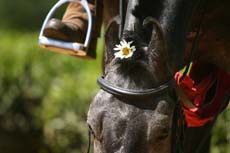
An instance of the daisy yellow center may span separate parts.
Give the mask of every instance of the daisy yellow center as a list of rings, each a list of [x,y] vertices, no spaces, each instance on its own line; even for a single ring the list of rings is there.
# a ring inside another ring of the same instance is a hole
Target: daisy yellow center
[[[127,55],[130,53],[130,48],[125,47],[123,48],[122,49],[122,54],[126,56]]]

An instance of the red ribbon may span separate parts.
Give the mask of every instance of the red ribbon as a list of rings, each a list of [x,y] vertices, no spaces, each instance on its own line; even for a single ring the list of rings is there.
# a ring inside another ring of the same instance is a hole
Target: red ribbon
[[[202,126],[208,122],[214,119],[217,114],[218,113],[222,112],[227,106],[229,102],[225,102],[223,107],[222,101],[223,102],[226,92],[229,91],[230,93],[230,75],[227,73],[221,70],[220,70],[216,72],[218,73],[213,73],[209,74],[198,83],[197,83],[188,75],[181,81],[183,82],[179,82],[180,78],[183,75],[179,72],[178,71],[175,75],[175,79],[178,86],[179,84],[183,87],[184,91],[194,105],[196,107],[192,108],[188,108],[182,104],[185,117],[187,124],[190,127],[197,127]],[[216,91],[215,95],[212,100],[212,101],[207,104],[204,104],[205,98],[208,91],[215,81],[216,83],[217,81]]]

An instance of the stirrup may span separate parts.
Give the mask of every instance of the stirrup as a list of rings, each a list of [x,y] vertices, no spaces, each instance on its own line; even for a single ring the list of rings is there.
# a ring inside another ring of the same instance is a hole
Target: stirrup
[[[91,37],[92,27],[92,16],[87,0],[59,0],[53,7],[49,12],[45,19],[40,32],[39,39],[39,45],[44,48],[46,48],[52,51],[68,54],[81,57],[84,58],[94,58],[89,55],[88,54],[87,49],[88,49]],[[72,42],[68,42],[51,38],[44,36],[44,30],[47,24],[58,8],[65,3],[67,3],[68,2],[79,2],[84,8],[87,13],[88,17],[88,27],[84,43]]]

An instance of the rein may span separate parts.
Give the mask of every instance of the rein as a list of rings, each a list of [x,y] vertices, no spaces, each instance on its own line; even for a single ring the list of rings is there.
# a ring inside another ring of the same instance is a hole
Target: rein
[[[192,59],[194,56],[195,50],[197,50],[199,44],[200,38],[201,35],[200,35],[204,19],[206,11],[205,8],[201,13],[201,18],[198,25],[198,29],[197,29],[195,37],[192,43],[192,47],[190,51],[190,54],[188,58],[188,63],[187,63],[184,71],[182,75],[182,76],[179,81],[181,82],[184,79],[188,72],[192,61]],[[200,3],[203,1],[201,0],[200,0],[199,4]],[[205,0],[205,4],[207,3],[206,0]]]
[[[91,145],[91,131],[89,126],[88,129],[88,142],[87,153],[90,153]]]
[[[183,142],[184,144],[185,128],[185,121],[183,111],[181,106],[180,103],[179,97],[177,96],[175,109],[174,110],[173,117],[173,121],[171,122],[175,123],[172,125],[172,130],[175,131],[175,134],[172,135],[172,139],[171,147],[172,153],[184,153],[184,147]]]

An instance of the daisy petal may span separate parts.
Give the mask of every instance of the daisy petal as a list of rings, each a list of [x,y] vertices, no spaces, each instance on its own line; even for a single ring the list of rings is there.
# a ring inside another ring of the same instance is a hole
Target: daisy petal
[[[123,39],[123,40],[120,41],[120,44],[115,45],[115,47],[116,48],[112,49],[119,52],[114,53],[115,58],[120,58],[120,59],[132,57],[133,55],[133,53],[136,49],[136,47],[131,45],[133,42],[134,41],[127,42],[127,41]]]
[[[122,50],[119,48],[113,48],[113,50]]]

